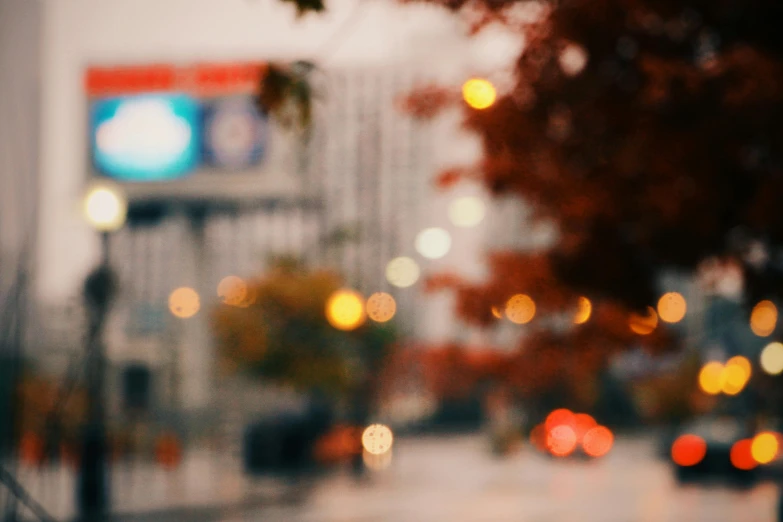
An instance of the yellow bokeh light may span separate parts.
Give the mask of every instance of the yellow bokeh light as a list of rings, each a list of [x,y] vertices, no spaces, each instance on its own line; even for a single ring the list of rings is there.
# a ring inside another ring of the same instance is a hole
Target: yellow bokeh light
[[[409,287],[415,284],[419,277],[420,273],[419,267],[415,260],[408,257],[398,257],[393,259],[387,264],[385,274],[388,282],[396,287],[403,288]]]
[[[574,324],[582,324],[586,323],[589,319],[591,315],[592,311],[592,305],[589,299],[585,297],[580,297],[578,301],[578,308],[573,320]]]
[[[90,189],[86,195],[83,204],[85,217],[93,228],[102,232],[110,232],[119,229],[124,224],[127,214],[127,203],[124,197],[119,190],[113,187],[99,185]]]
[[[422,230],[417,236],[415,242],[416,250],[424,257],[430,259],[439,259],[446,255],[450,249],[451,245],[451,236],[447,231],[441,228],[434,227]]]
[[[356,329],[363,324],[366,318],[363,297],[358,292],[347,289],[342,289],[333,293],[328,300],[326,306],[326,315],[327,319],[332,326],[340,330],[348,331]]]
[[[387,452],[392,448],[393,442],[393,435],[390,428],[382,424],[372,424],[363,431],[361,439],[364,450],[373,455],[381,455]]]
[[[774,433],[764,432],[758,434],[753,438],[751,446],[751,453],[755,461],[760,464],[767,464],[771,462],[777,457],[779,450],[779,443],[778,439]]]
[[[223,303],[232,306],[241,306],[245,303],[248,293],[248,287],[246,283],[242,278],[233,275],[224,277],[219,283],[217,287],[217,294]]]
[[[365,466],[372,471],[376,472],[385,470],[391,465],[393,452],[390,450],[380,454],[373,454],[364,449],[362,457]]]
[[[195,315],[200,310],[200,299],[198,294],[194,289],[187,287],[181,287],[176,289],[170,294],[168,302],[170,312],[175,316],[181,318],[189,318]]]
[[[699,386],[704,392],[710,395],[718,395],[723,389],[725,376],[724,367],[720,362],[712,361],[703,366],[699,374]]]
[[[656,311],[651,307],[647,307],[647,316],[642,316],[638,314],[631,314],[629,321],[629,328],[635,333],[639,335],[647,335],[653,332],[657,326],[658,322],[658,317]]]
[[[474,78],[467,81],[463,84],[462,91],[463,97],[466,103],[471,107],[475,109],[485,109],[493,105],[496,100],[497,96],[496,90],[492,83],[485,79],[478,78]]]
[[[449,218],[454,225],[460,227],[472,227],[477,225],[485,218],[485,207],[483,202],[479,197],[466,196],[455,199],[450,203],[448,211]]]
[[[509,320],[517,324],[525,324],[531,321],[535,315],[536,309],[535,303],[532,298],[524,294],[517,294],[508,299],[506,304],[505,313]]]
[[[737,395],[743,390],[749,379],[750,375],[742,365],[731,363],[731,361],[723,367],[722,388],[723,392],[728,395]]]
[[[739,355],[731,358],[726,362],[726,367],[736,367],[740,369],[744,377],[745,382],[749,380],[752,374],[752,366],[749,360],[743,356]]]
[[[758,303],[754,308],[751,314],[750,323],[751,329],[757,336],[766,337],[772,334],[776,327],[778,312],[776,306],[771,301],[765,300]]]
[[[760,366],[764,372],[770,375],[778,375],[783,373],[783,343],[777,342],[772,342],[763,349],[760,358]]]
[[[494,317],[498,319],[502,319],[503,315],[499,308],[495,306],[491,306],[491,312]]]
[[[392,319],[396,312],[396,302],[390,294],[383,292],[378,292],[371,295],[368,299],[366,305],[367,316],[374,321],[379,323],[386,322]]]
[[[670,323],[677,323],[683,319],[687,310],[687,305],[683,296],[677,292],[670,292],[665,294],[659,299],[657,309],[658,314],[661,320]]]

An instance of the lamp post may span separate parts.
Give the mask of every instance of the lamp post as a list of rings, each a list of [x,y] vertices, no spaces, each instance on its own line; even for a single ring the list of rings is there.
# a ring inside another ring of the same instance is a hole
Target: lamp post
[[[88,327],[86,363],[87,385],[89,397],[88,416],[83,436],[77,491],[77,504],[80,520],[100,520],[108,511],[110,496],[107,463],[107,444],[105,414],[105,347],[103,337],[105,322],[116,287],[115,277],[110,267],[109,252],[109,234],[123,226],[127,212],[127,204],[120,191],[110,185],[96,185],[88,191],[84,200],[84,214],[88,222],[101,236],[101,252],[100,263],[88,276],[84,286],[84,296],[88,317]]]

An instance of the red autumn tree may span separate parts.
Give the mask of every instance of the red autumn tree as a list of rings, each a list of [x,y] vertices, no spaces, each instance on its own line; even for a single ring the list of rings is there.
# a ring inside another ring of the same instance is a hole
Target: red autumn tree
[[[604,364],[608,354],[639,342],[651,346],[669,344],[663,332],[642,337],[628,329],[628,315],[656,305],[660,275],[670,269],[692,271],[707,257],[732,258],[743,265],[747,302],[780,295],[783,288],[780,265],[783,218],[776,201],[783,190],[783,39],[778,35],[783,5],[775,0],[570,0],[548,1],[494,0],[428,0],[467,18],[474,33],[495,22],[524,33],[526,45],[509,72],[513,82],[490,107],[481,110],[465,107],[465,126],[480,136],[484,155],[478,164],[450,170],[437,178],[444,188],[465,177],[481,181],[493,194],[519,196],[533,209],[533,219],[555,223],[560,235],[556,246],[545,253],[494,253],[489,256],[491,278],[482,285],[455,284],[460,317],[484,327],[496,321],[492,311],[517,291],[531,295],[538,309],[532,332],[524,341],[525,349],[510,374],[524,383],[568,383]],[[445,105],[456,96],[429,86],[408,98],[408,105],[416,116],[430,116],[433,111],[420,110],[422,98],[428,107]],[[586,324],[568,328],[556,321],[558,314],[574,309],[579,295],[591,297],[594,315]]]

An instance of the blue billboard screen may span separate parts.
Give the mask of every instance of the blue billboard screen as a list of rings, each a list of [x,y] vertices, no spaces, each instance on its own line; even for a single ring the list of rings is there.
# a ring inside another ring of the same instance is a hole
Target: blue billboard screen
[[[136,182],[169,181],[186,176],[198,166],[200,159],[201,116],[199,103],[190,96],[178,94],[156,94],[152,95],[129,96],[101,99],[94,101],[91,108],[91,137],[92,159],[97,171],[103,175],[122,181]]]

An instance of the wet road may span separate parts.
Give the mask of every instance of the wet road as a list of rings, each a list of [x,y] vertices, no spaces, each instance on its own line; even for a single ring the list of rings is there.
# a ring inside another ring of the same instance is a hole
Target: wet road
[[[619,441],[611,454],[602,460],[589,462],[554,461],[527,451],[506,460],[489,458],[483,440],[474,437],[448,440],[411,440],[398,443],[391,466],[366,483],[358,484],[346,476],[333,477],[316,489],[306,505],[255,510],[222,518],[222,522],[261,521],[356,522],[431,522],[435,521],[558,522],[774,522],[777,487],[762,483],[751,490],[741,491],[725,487],[677,486],[667,465],[655,459],[652,441],[632,440]]]
[[[551,460],[527,450],[504,460],[490,457],[484,438],[474,437],[397,440],[389,469],[373,473],[367,481],[358,482],[346,474],[337,474],[319,482],[306,497],[280,501],[289,490],[276,482],[249,480],[218,458],[203,455],[190,458],[176,471],[168,472],[152,467],[127,470],[115,468],[112,481],[115,511],[128,513],[151,512],[147,515],[124,516],[120,520],[134,522],[170,521],[269,522],[625,522],[775,522],[776,486],[766,483],[744,491],[723,487],[677,486],[667,465],[655,458],[653,440],[620,439],[607,457],[596,461]],[[59,471],[45,477],[39,472],[27,473],[25,482],[59,520],[70,520],[73,513],[73,473]]]

